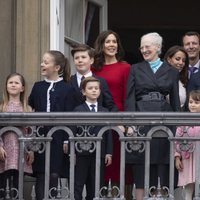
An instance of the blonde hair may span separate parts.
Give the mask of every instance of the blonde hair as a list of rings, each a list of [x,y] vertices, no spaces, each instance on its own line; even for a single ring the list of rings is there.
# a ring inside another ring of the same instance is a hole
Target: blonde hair
[[[32,110],[30,106],[29,107],[27,97],[25,91],[26,91],[25,86],[25,80],[23,76],[21,74],[17,73],[13,73],[7,76],[5,84],[4,89],[3,96],[3,100],[0,106],[0,111],[2,112],[6,112],[6,106],[8,105],[9,99],[9,94],[7,90],[7,84],[9,79],[15,76],[18,76],[20,79],[21,83],[24,88],[24,89],[20,94],[20,101],[22,105],[23,111],[26,112],[31,112]]]

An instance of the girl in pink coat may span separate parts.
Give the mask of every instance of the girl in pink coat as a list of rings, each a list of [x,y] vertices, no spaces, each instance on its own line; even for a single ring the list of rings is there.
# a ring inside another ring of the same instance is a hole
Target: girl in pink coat
[[[192,200],[192,196],[194,191],[195,185],[195,162],[196,158],[195,149],[195,142],[192,142],[188,141],[189,145],[187,146],[189,147],[188,151],[181,151],[181,147],[180,143],[182,142],[177,142],[175,156],[175,164],[177,169],[179,173],[178,180],[178,186],[186,188],[185,189],[185,200]],[[176,133],[176,137],[193,137],[200,136],[200,126],[192,126],[194,127],[188,126],[180,126],[182,127],[178,127]],[[192,91],[189,96],[189,102],[188,104],[190,112],[200,112],[200,90],[196,90],[198,91]]]

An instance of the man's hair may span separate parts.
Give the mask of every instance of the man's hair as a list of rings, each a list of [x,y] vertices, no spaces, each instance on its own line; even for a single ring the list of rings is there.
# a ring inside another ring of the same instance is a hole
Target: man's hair
[[[198,32],[194,31],[188,31],[190,32],[186,32],[183,36],[182,39],[182,43],[183,45],[183,40],[185,36],[197,36],[199,40],[199,45],[200,43],[200,34]]]

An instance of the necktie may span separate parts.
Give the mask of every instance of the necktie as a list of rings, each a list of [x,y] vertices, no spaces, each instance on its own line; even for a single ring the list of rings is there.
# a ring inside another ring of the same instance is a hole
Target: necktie
[[[197,69],[196,67],[189,67],[190,75],[194,74]]]
[[[95,107],[97,106],[93,104],[90,105],[91,109],[91,112],[96,112]]]
[[[81,79],[80,85],[80,89],[82,89],[81,86],[82,83],[85,78],[85,76],[82,76]]]
[[[85,76],[82,76],[81,79],[82,82],[85,78]]]

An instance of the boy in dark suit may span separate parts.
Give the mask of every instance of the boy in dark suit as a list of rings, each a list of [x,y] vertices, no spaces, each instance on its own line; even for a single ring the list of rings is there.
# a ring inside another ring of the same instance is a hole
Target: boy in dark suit
[[[95,149],[91,153],[91,150],[96,147],[91,141],[86,144],[91,145],[90,148],[80,148],[87,143],[80,141],[76,143],[76,155],[75,178],[75,200],[82,200],[82,194],[84,185],[86,185],[86,194],[87,192],[86,200],[93,200],[95,193]],[[84,103],[75,108],[75,112],[107,112],[108,110],[100,105],[97,100],[101,92],[100,89],[100,81],[93,77],[88,77],[83,80],[81,84],[82,92],[86,99]],[[112,133],[109,131],[103,134],[103,139],[101,145],[101,185],[102,185],[104,174],[104,165],[109,166],[112,162]],[[77,127],[74,133],[76,136],[83,137],[88,136],[92,137],[96,137],[102,127],[103,126],[86,126],[82,127]],[[87,133],[83,130],[88,130]]]
[[[84,44],[80,44],[73,48],[71,52],[76,69],[76,74],[72,75],[70,80],[69,83],[73,89],[74,92],[70,95],[70,99],[68,99],[68,106],[69,104],[71,110],[72,110],[77,106],[83,103],[84,101],[83,95],[81,92],[80,84],[83,79],[87,77],[91,77],[91,76],[96,78],[100,81],[101,85],[101,94],[100,94],[98,99],[98,103],[106,108],[110,111],[118,111],[118,110],[114,103],[113,99],[106,82],[103,78],[97,77],[92,73],[90,69],[92,64],[93,64],[94,58],[94,50],[89,47],[88,45]]]

